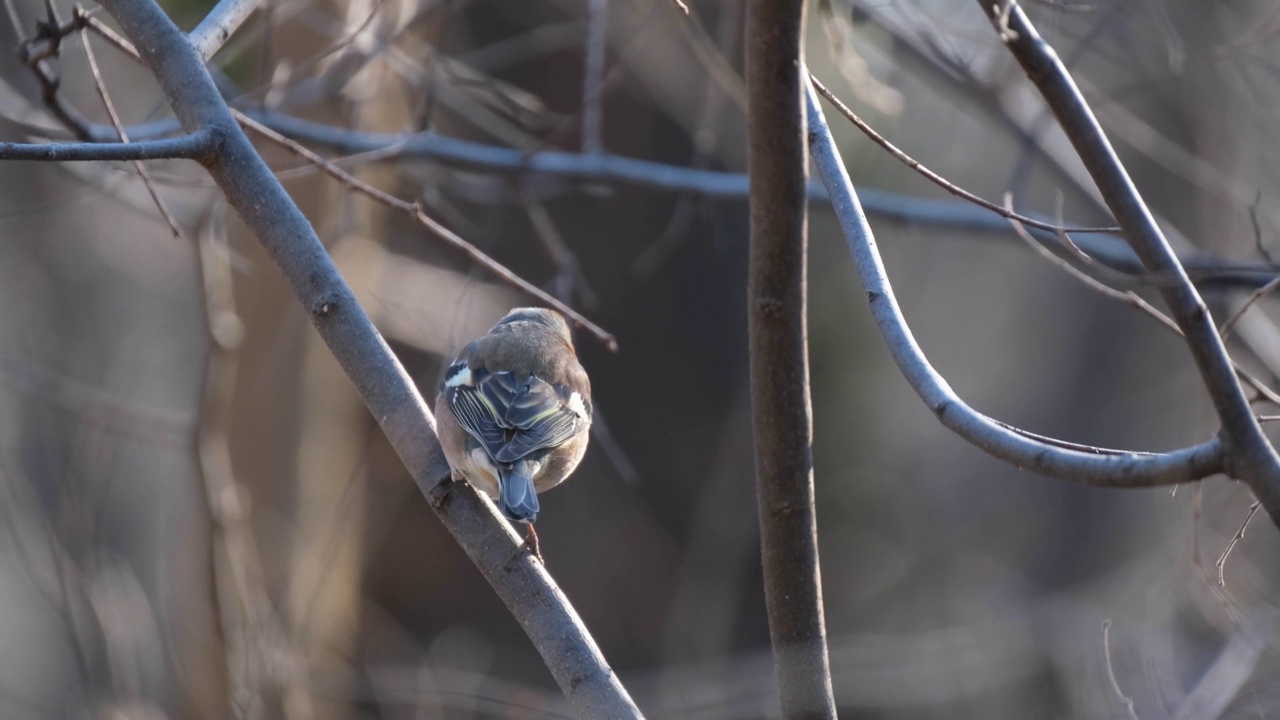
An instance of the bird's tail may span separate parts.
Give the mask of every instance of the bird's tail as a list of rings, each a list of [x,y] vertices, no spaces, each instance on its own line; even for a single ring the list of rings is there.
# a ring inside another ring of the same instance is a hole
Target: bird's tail
[[[503,511],[510,517],[518,521],[533,523],[540,508],[532,478],[535,468],[533,463],[526,459],[514,461],[509,467],[500,467],[501,503]]]

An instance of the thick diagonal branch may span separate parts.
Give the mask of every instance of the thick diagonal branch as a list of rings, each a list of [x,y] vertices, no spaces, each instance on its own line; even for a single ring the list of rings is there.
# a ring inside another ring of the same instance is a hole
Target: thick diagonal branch
[[[570,604],[540,564],[525,555],[513,559],[519,542],[509,526],[501,521],[491,504],[464,485],[452,483],[435,434],[434,419],[406,373],[351,292],[309,224],[235,122],[197,53],[153,0],[106,0],[101,4],[115,17],[159,82],[182,127],[192,133],[205,128],[219,136],[218,151],[205,165],[231,204],[285,276],[321,336],[352,381],[370,411],[443,522],[526,631],[580,718],[638,718],[640,713],[607,664]]]

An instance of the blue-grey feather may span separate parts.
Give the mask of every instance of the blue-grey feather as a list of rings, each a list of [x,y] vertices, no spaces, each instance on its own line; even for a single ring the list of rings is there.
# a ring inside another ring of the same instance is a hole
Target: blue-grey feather
[[[533,523],[540,508],[532,478],[536,468],[534,462],[523,459],[513,463],[508,467],[500,466],[501,502],[503,512],[517,521]]]

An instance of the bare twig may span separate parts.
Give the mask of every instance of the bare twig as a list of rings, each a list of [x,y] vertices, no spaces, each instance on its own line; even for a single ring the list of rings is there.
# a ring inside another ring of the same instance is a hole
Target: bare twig
[[[1110,298],[1126,303],[1153,318],[1166,328],[1180,337],[1185,337],[1176,323],[1169,317],[1132,291],[1122,291],[1111,287],[1094,278],[1053,253],[1034,239],[1028,231],[1017,220],[1010,218],[1009,222],[1017,234],[1041,256],[1090,288]],[[1263,398],[1274,403],[1280,404],[1280,394],[1278,394],[1237,362],[1232,359],[1231,364],[1238,377],[1251,387]],[[1012,203],[1012,194],[1006,193],[1006,203]]]
[[[1015,465],[1047,475],[1106,487],[1136,487],[1173,484],[1203,478],[1223,471],[1224,447],[1220,438],[1172,452],[1156,454],[1062,445],[1019,431],[979,413],[965,403],[929,363],[913,337],[897,303],[869,227],[820,108],[816,92],[809,91],[810,148],[818,174],[829,189],[832,206],[846,238],[870,306],[871,314],[896,364],[915,391],[945,426],[986,452]]]
[[[53,5],[48,5],[49,20],[38,24],[36,35],[24,41],[20,47],[19,58],[32,72],[41,88],[41,99],[48,112],[80,140],[90,140],[89,122],[73,107],[63,99],[60,93],[61,78],[51,61],[58,57],[63,39],[81,28],[87,14],[78,12],[67,22],[58,21]]]
[[[1280,277],[1277,277],[1251,293],[1240,306],[1219,328],[1219,334],[1225,341],[1229,336],[1232,329],[1252,306],[1280,287]]]
[[[885,138],[844,104],[810,72],[809,79],[820,94],[824,97],[847,119],[870,139],[888,152],[892,156],[922,176],[945,190],[974,204],[996,213],[1006,218],[1015,219],[1025,225],[1056,233],[1116,233],[1121,229],[1113,226],[1095,227],[1064,227],[1018,214],[1011,209],[986,200],[960,187],[926,167]]]
[[[1182,332],[1223,426],[1222,432],[1231,450],[1224,467],[1234,476],[1246,481],[1276,523],[1280,523],[1280,457],[1263,433],[1235,376],[1230,358],[1207,309],[1062,62],[1036,31],[1015,1],[993,6],[986,0],[978,0],[983,12],[1000,28],[1001,38],[1036,86],[1059,121],[1124,232],[1125,237],[1148,270],[1173,276],[1178,281],[1158,288]]]
[[[585,329],[610,350],[617,351],[616,338],[612,335],[563,302],[525,280],[425,214],[419,204],[401,200],[364,182],[296,142],[274,131],[241,112],[231,110],[237,121],[265,138],[314,163],[325,172],[354,190],[405,214],[446,242],[465,253],[471,260],[484,267],[498,277],[559,311],[576,324]]]
[[[1258,215],[1258,208],[1262,199],[1262,193],[1260,189],[1256,189],[1254,200],[1248,207],[1248,212],[1254,236],[1255,246],[1259,254],[1269,263],[1273,266],[1277,265],[1276,259],[1271,252],[1265,245],[1260,221]]]
[[[518,555],[519,539],[490,502],[463,483],[452,483],[434,429],[434,419],[408,376],[353,295],[311,227],[252,146],[220,96],[199,55],[159,7],[149,0],[103,0],[103,6],[115,17],[157,79],[179,121],[188,132],[209,127],[223,136],[217,156],[207,167],[229,201],[287,279],[300,303],[352,382],[434,510],[528,634],[580,718],[637,718],[641,716],[567,601],[542,566],[526,554]]]
[[[1227,559],[1236,546],[1243,538],[1248,525],[1262,504],[1256,500],[1250,506],[1245,518],[1221,555],[1215,563],[1218,573],[1218,583],[1219,587],[1225,587],[1225,579],[1224,572]]]
[[[1105,619],[1102,624],[1105,663],[1110,684],[1114,692],[1125,707],[1131,720],[1138,720],[1133,699],[1125,694],[1121,689],[1114,671],[1109,640],[1109,632],[1111,625],[1111,619]]]
[[[747,197],[748,185],[746,174],[677,166],[605,153],[596,155],[544,150],[532,153],[443,136],[429,132],[410,135],[362,132],[316,123],[280,113],[252,112],[246,114],[285,136],[308,144],[349,154],[357,154],[396,149],[382,159],[403,158],[423,159],[480,171],[510,175],[517,186],[517,193],[540,198],[563,190],[566,183],[617,183],[662,190],[694,193],[708,198],[739,199]],[[1002,234],[1008,231],[1006,219],[962,201],[916,198],[874,189],[862,189],[859,195],[866,210],[879,216],[923,226]],[[1183,262],[1196,279],[1256,288],[1276,276],[1276,269],[1257,264],[1231,264],[1205,256],[1187,256]],[[1159,283],[1161,277],[1147,272],[1121,238],[1103,235],[1084,235],[1073,242],[1095,260],[1124,272],[1142,275],[1131,280],[1143,283],[1148,277]],[[808,185],[808,196],[812,201],[825,200],[827,195],[820,182]],[[1054,233],[1036,228],[1033,232],[1052,241]]]
[[[1133,291],[1121,291],[1111,287],[1094,278],[1052,252],[1036,241],[1017,219],[1010,218],[1010,223],[1016,234],[1045,259],[1090,288],[1108,297],[1130,305],[1158,321],[1164,326],[1180,336],[1182,332],[1171,319]],[[1011,204],[1012,200],[1011,192],[1005,194],[1006,205]]]
[[[804,22],[804,0],[760,0],[749,5],[746,38],[749,162],[751,170],[748,305],[750,386],[764,589],[782,713],[785,718],[836,718],[821,591],[812,459],[812,422],[807,345],[807,217],[805,196],[808,177],[805,147],[806,127],[803,106],[802,42]]]
[[[118,114],[107,90],[96,59],[87,31],[82,28],[80,32],[87,61],[98,93],[121,142],[126,144],[130,143],[127,132]],[[175,238],[182,239],[182,230],[156,189],[148,171],[141,160],[134,160],[133,164],[149,195]],[[75,15],[82,15],[83,11],[77,5]]]

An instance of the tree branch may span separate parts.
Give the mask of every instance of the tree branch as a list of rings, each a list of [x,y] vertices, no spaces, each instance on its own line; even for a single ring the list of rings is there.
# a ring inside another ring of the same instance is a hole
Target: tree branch
[[[1118,233],[1119,228],[1110,226],[1100,227],[1068,227],[1046,222],[1025,216],[986,200],[947,180],[925,166],[890,142],[844,104],[810,72],[808,78],[818,92],[866,136],[895,158],[931,182],[950,193],[1006,218],[1017,221],[1026,226],[1057,233]]]
[[[610,350],[616,352],[618,348],[616,338],[568,304],[525,280],[426,214],[418,203],[406,202],[384,191],[375,188],[297,143],[257,122],[242,112],[233,110],[232,114],[239,123],[275,143],[313,163],[324,172],[354,190],[408,216],[448,244],[465,253],[472,261],[488,270],[499,278],[528,294],[540,302],[556,309],[575,325],[581,327]]]
[[[155,3],[149,0],[104,0],[102,4],[116,19],[156,77],[180,123],[189,133],[205,128],[219,137],[218,152],[206,165],[212,177],[284,275],[318,331],[353,382],[370,411],[437,514],[526,631],[580,718],[639,718],[640,713],[603,658],[570,604],[541,565],[525,553],[517,554],[519,540],[490,503],[465,484],[452,483],[434,429],[434,419],[406,373],[351,292],[309,224],[236,123],[194,48]]]
[[[1201,444],[1168,453],[1154,454],[1086,447],[1026,433],[979,413],[965,403],[930,364],[913,337],[895,297],[864,214],[823,115],[815,92],[811,88],[808,97],[810,151],[819,175],[828,188],[834,212],[843,231],[868,300],[872,316],[896,364],[914,390],[947,428],[995,457],[1023,468],[1056,477],[1104,487],[1144,487],[1192,481],[1224,471],[1224,443],[1217,437]]]
[[[1224,344],[1207,309],[1068,72],[1051,47],[1040,36],[1014,0],[994,4],[988,0],[979,0],[979,4],[998,31],[1001,38],[1045,99],[1093,179],[1129,243],[1147,269],[1175,280],[1158,288],[1182,332],[1223,426],[1222,433],[1227,452],[1225,470],[1248,483],[1275,522],[1280,525],[1280,458],[1263,433],[1238,382]]]
[[[209,61],[223,46],[256,9],[263,0],[220,0],[218,3],[189,35],[189,41],[205,62]]]
[[[22,143],[0,142],[0,160],[19,160],[57,162],[86,161],[133,161],[163,159],[191,159],[203,162],[212,156],[215,146],[213,134],[205,130],[198,130],[189,134],[176,137],[128,143],[117,142],[107,143]]]
[[[745,198],[749,192],[746,174],[678,166],[605,153],[595,155],[558,151],[541,151],[534,153],[448,137],[429,132],[408,135],[357,131],[267,111],[247,111],[243,114],[294,140],[350,155],[375,155],[379,161],[398,159],[426,159],[469,169],[517,176],[519,196],[542,197],[559,183],[578,181],[586,183],[610,182],[669,191],[694,193],[710,198],[732,200]],[[1008,236],[1008,221],[967,202],[916,197],[865,187],[859,191],[859,198],[867,213],[917,226]],[[1230,263],[1206,254],[1179,257],[1184,267],[1196,282],[1255,289],[1276,278],[1275,268],[1262,264]],[[1090,234],[1072,240],[1081,250],[1115,270],[1136,275],[1146,272],[1140,261],[1119,236]],[[153,138],[176,130],[172,120],[129,127],[130,137]],[[107,141],[115,136],[115,130],[107,126],[89,125],[90,137]],[[827,195],[822,183],[810,183],[807,190],[810,201],[826,201]],[[1058,237],[1053,231],[1032,227],[1027,230],[1045,242],[1058,244]],[[1045,216],[1031,215],[1051,228],[1062,224]],[[37,132],[43,136],[58,136],[53,129]],[[91,17],[89,28],[99,30]]]
[[[803,0],[757,0],[750,5],[746,35],[749,161],[751,182],[749,199],[750,231],[748,306],[750,373],[757,490],[765,596],[782,712],[785,718],[836,718],[822,601],[812,463],[812,415],[809,384],[806,306],[807,221],[806,188],[808,181],[802,89]]]
[[[560,151],[542,151],[532,153],[428,133],[409,135],[361,132],[305,120],[287,114],[255,111],[246,114],[278,132],[297,141],[347,154],[380,153],[379,159],[418,158],[476,170],[517,176],[522,192],[535,197],[555,182],[609,182],[676,192],[689,192],[716,199],[741,199],[748,195],[748,177],[740,173],[689,168],[605,153],[591,155]],[[875,189],[861,189],[859,198],[869,213],[916,225],[1006,235],[1010,232],[1006,219],[965,202],[914,197]],[[1207,256],[1182,258],[1185,266],[1200,280],[1257,288],[1276,276],[1274,269],[1264,265],[1232,264]],[[1084,235],[1073,240],[1084,252],[1115,269],[1134,274],[1145,272],[1139,260],[1121,238],[1111,235]],[[825,201],[827,194],[821,183],[809,183],[807,190],[810,201]],[[1055,232],[1031,227],[1029,232],[1048,243],[1058,242]]]

